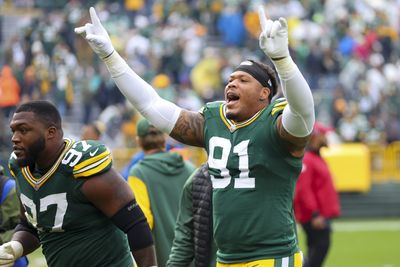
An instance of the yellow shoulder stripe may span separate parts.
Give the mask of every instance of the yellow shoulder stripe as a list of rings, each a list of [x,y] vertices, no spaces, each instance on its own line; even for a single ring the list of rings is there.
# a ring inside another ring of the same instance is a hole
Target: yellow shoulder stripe
[[[80,170],[100,160],[109,156],[110,156],[110,152],[107,148],[107,150],[100,154],[96,156],[83,161],[75,166],[74,166],[73,170],[74,174],[76,172],[80,172]]]
[[[90,176],[98,172],[99,172],[109,165],[112,161],[111,154],[109,150],[107,148],[107,150],[100,154],[92,158],[90,158],[76,165],[73,169],[73,173],[74,177],[85,177]]]
[[[286,100],[284,100],[282,101],[274,104],[274,105],[272,109],[271,115],[273,116],[276,112],[283,110],[288,103]]]
[[[82,177],[87,177],[97,173],[101,171],[107,167],[112,161],[111,157],[109,156],[84,168],[78,171],[74,171],[73,173],[75,178]]]

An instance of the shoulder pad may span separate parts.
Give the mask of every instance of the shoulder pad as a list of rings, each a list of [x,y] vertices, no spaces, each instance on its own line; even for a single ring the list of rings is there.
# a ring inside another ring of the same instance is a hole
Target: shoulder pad
[[[12,176],[15,177],[15,173],[16,169],[18,166],[16,162],[16,155],[12,152],[9,159],[8,166],[9,169]]]
[[[63,164],[69,165],[72,169],[73,176],[76,178],[88,177],[99,174],[103,173],[110,169],[112,165],[112,159],[111,154],[108,148],[104,145],[96,141],[90,140],[83,140],[74,143],[71,148],[67,151],[63,160]]]
[[[273,117],[276,113],[280,114],[288,103],[286,99],[287,98],[278,98],[271,103],[272,107],[271,114]]]
[[[209,102],[207,103],[201,108],[199,112],[204,115],[205,112],[211,110],[216,109],[219,113],[219,107],[225,102],[223,101],[215,101],[213,102]]]

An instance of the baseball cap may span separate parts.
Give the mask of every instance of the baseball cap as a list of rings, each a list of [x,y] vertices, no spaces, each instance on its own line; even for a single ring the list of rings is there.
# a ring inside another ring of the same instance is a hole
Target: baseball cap
[[[329,132],[333,131],[333,129],[329,127],[325,126],[321,123],[319,122],[315,122],[314,127],[312,134],[312,135],[316,135],[321,134],[323,135]]]
[[[143,118],[139,120],[137,124],[137,134],[139,137],[143,137],[149,134],[159,134],[163,133],[159,130],[147,120]]]

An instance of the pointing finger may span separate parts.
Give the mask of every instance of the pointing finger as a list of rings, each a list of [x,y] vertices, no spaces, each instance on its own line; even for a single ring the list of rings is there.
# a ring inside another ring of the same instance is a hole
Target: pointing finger
[[[262,32],[266,32],[265,31],[267,27],[267,19],[265,13],[264,8],[261,4],[258,9],[258,14],[259,18],[262,31]]]
[[[100,20],[97,15],[95,9],[92,7],[90,7],[89,11],[91,20],[93,25],[96,26],[101,26],[101,24]]]

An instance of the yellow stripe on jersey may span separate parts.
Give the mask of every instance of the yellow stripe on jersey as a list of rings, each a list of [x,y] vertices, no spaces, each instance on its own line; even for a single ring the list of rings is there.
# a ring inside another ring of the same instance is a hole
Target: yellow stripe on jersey
[[[111,164],[112,160],[111,156],[109,154],[109,156],[98,161],[78,171],[74,171],[73,174],[75,178],[82,177],[87,177],[95,174],[98,173],[104,169],[110,164]]]
[[[81,162],[75,166],[74,165],[73,171],[74,173],[78,173],[83,169],[89,165],[90,165],[96,162],[96,161],[100,161],[102,159],[109,157],[111,153],[110,152],[107,148],[104,152],[94,157],[88,159]]]
[[[276,103],[273,107],[271,114],[272,115],[273,115],[277,112],[283,110],[288,103],[285,99],[284,101]]]

